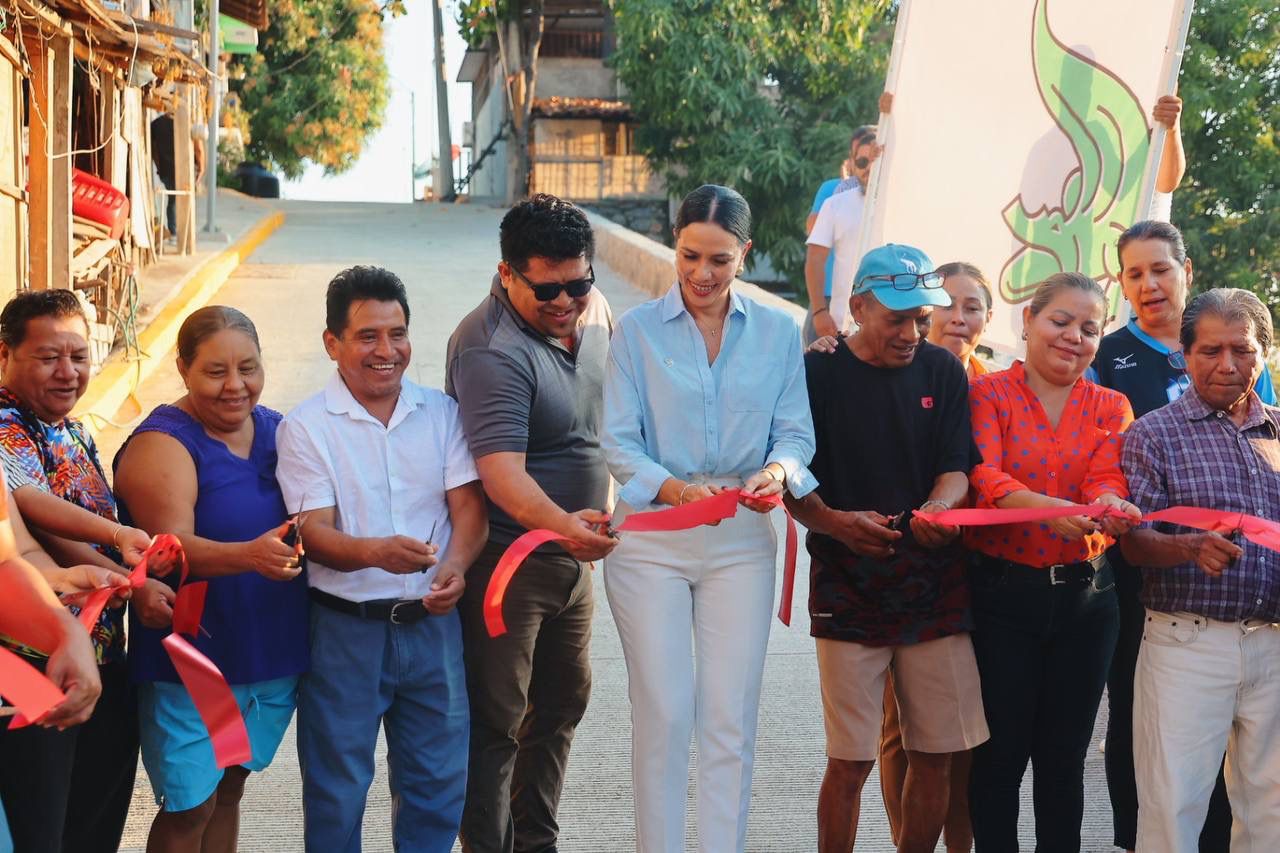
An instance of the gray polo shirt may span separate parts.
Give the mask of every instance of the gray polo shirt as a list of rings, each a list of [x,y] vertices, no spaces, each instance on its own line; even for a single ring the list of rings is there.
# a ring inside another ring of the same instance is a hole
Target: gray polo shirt
[[[609,474],[599,441],[603,404],[603,382],[612,322],[608,303],[597,289],[591,291],[587,307],[578,321],[575,352],[571,352],[557,339],[543,336],[523,321],[510,302],[499,278],[495,275],[489,296],[461,321],[448,342],[445,392],[457,399],[471,451],[476,459],[495,452],[525,452],[527,472],[554,503],[570,513],[584,508],[605,509],[609,487]],[[489,501],[490,542],[506,545],[524,533],[526,529]]]

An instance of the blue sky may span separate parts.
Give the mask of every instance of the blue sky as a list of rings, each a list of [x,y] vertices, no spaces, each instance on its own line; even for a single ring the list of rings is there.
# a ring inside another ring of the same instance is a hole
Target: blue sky
[[[361,157],[352,169],[339,176],[325,177],[321,168],[310,167],[300,179],[282,184],[283,197],[308,200],[406,202],[411,199],[411,137],[416,139],[417,159],[423,164],[437,149],[435,90],[432,65],[434,41],[432,31],[431,0],[407,0],[408,14],[387,22],[384,39],[392,92],[381,129],[368,141]],[[470,84],[453,83],[466,48],[453,19],[453,3],[445,2],[446,65],[453,144],[460,144],[462,123],[470,118]],[[416,194],[421,197],[424,181],[416,182]]]

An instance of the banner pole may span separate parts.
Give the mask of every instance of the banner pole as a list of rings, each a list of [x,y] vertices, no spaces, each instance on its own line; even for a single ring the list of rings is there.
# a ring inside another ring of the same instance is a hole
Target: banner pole
[[[1177,84],[1194,6],[1194,0],[1184,0],[1177,15],[1171,20],[1170,33],[1160,75],[1162,94],[1176,94]],[[1138,207],[1145,217],[1151,214],[1167,131],[1163,124],[1156,122],[1153,128],[1147,166]]]
[[[864,193],[864,200],[855,255],[860,258],[867,250],[872,238],[871,229],[876,201],[879,191],[881,165],[893,153],[888,144],[891,137],[892,107],[890,113],[880,113],[878,117],[876,142],[883,147],[882,155],[872,163]],[[896,21],[887,75],[883,91],[892,94],[896,91],[912,2],[908,0],[902,0]]]

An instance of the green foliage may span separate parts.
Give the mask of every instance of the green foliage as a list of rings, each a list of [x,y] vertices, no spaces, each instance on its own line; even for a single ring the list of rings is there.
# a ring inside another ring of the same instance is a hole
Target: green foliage
[[[1183,230],[1194,263],[1197,289],[1228,285],[1252,290],[1275,310],[1280,308],[1280,150],[1276,136],[1280,118],[1280,9],[1273,0],[1200,0],[1196,5],[1180,78],[1180,94],[1184,101],[1182,129],[1188,164],[1187,174],[1174,197],[1173,221]]]
[[[246,58],[245,78],[240,88],[241,104],[249,116],[250,140],[246,154],[291,178],[300,176],[307,160],[322,166],[327,174],[338,174],[353,166],[367,140],[381,125],[389,94],[388,73],[383,53],[383,17],[403,13],[403,0],[381,3],[376,0],[280,0],[271,4],[269,29],[263,34],[258,54]]]
[[[509,0],[459,0],[456,21],[463,38],[472,49],[482,48],[487,40],[496,33],[498,20],[511,20],[519,10],[518,4]]]
[[[875,121],[892,39],[893,0],[612,0],[619,45],[610,61],[627,87],[638,123],[637,144],[677,197],[706,182],[734,185],[753,208],[755,245],[791,283],[803,294],[804,224],[814,188],[836,173],[847,153],[850,131],[857,125]]]

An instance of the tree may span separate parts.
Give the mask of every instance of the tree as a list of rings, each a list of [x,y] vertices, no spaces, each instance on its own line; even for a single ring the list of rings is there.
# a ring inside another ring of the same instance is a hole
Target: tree
[[[538,60],[546,24],[542,0],[461,0],[457,20],[463,37],[471,48],[481,48],[491,39],[496,43],[503,76],[510,118],[509,141],[515,152],[515,157],[508,157],[507,203],[528,195],[530,175],[529,134],[538,73]]]
[[[259,53],[246,58],[240,92],[242,105],[249,118],[250,140],[246,155],[269,164],[289,178],[298,178],[308,160],[324,167],[326,174],[338,174],[353,166],[368,139],[381,125],[388,98],[388,73],[382,49],[384,16],[402,13],[402,0],[280,0],[271,4],[269,29],[263,34]]]
[[[638,126],[636,143],[676,196],[707,182],[734,185],[753,208],[755,245],[803,293],[804,223],[814,187],[835,173],[846,155],[851,128],[875,120],[892,38],[895,3],[890,0],[612,0],[619,45],[611,61],[628,90]]]
[[[1174,197],[1173,221],[1183,230],[1194,265],[1196,287],[1231,286],[1252,290],[1275,310],[1280,307],[1280,152],[1276,133],[1280,122],[1280,8],[1271,0],[1202,0],[1196,4],[1180,77],[1180,93],[1184,101],[1182,129],[1188,164],[1187,174]]]

